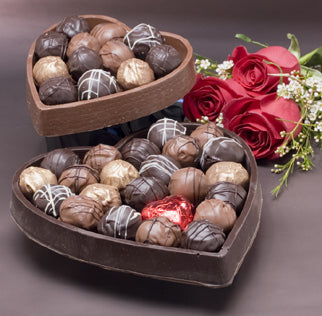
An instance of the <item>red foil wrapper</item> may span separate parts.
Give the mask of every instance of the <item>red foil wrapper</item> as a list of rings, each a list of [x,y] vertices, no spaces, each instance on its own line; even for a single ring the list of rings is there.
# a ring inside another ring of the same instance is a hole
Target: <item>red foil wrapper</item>
[[[182,196],[180,195],[174,195],[172,196],[166,196],[164,199],[151,202],[146,205],[141,212],[142,220],[150,219],[159,216],[165,216],[174,223],[180,226],[183,231],[187,226],[193,219],[194,205]]]

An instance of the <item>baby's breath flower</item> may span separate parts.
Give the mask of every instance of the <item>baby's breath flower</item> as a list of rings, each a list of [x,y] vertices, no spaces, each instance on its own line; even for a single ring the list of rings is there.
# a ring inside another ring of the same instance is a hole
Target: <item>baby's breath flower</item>
[[[233,61],[231,60],[227,61],[225,61],[221,64],[218,64],[216,71],[221,79],[225,80],[231,77],[232,69],[234,65]]]

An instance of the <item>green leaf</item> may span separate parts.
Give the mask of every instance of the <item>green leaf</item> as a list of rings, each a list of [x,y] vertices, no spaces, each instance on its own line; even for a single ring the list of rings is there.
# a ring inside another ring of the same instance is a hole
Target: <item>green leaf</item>
[[[287,38],[291,40],[291,42],[288,50],[293,54],[295,55],[297,59],[300,59],[300,50],[299,43],[297,39],[294,34],[288,33],[287,36]]]
[[[243,34],[237,33],[236,35],[235,33],[235,38],[243,40],[243,41],[255,44],[265,48],[269,46],[264,44],[263,44],[256,41],[254,41],[250,38],[247,36]]]
[[[308,75],[312,76],[319,79],[320,80],[322,80],[322,73],[319,71],[315,69],[312,69],[312,68],[301,65],[301,74],[305,76]]]
[[[300,64],[303,65],[310,67],[321,65],[322,65],[322,47],[320,47],[303,56],[299,59]]]

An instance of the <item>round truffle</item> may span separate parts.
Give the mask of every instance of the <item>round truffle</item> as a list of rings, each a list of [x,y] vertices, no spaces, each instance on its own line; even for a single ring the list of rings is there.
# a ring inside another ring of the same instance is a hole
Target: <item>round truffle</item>
[[[175,247],[180,244],[181,234],[181,230],[179,226],[173,223],[167,218],[160,216],[162,217],[157,217],[143,221],[136,232],[136,236],[135,240],[142,243],[158,245],[171,247],[171,246]]]
[[[231,161],[241,163],[243,163],[245,156],[245,152],[242,146],[235,140],[231,138],[227,137],[218,137],[214,138],[210,138],[203,148],[202,154],[200,160],[200,164],[204,172],[214,163],[221,161]]]
[[[142,60],[135,58],[131,58],[122,62],[119,67],[117,73],[117,79],[120,85],[126,90],[141,86],[149,83],[155,80],[154,74],[152,70],[148,64]]]
[[[124,202],[132,207],[137,211],[141,212],[144,207],[150,202],[162,199],[169,194],[167,186],[160,180],[156,178],[150,177],[138,177],[130,182],[126,187],[124,191]]]
[[[99,173],[101,172],[103,167],[109,162],[113,160],[120,159],[122,158],[122,156],[118,149],[116,147],[104,144],[99,144],[89,149],[91,150],[87,151],[83,159],[83,164],[86,164],[93,168]]]
[[[195,138],[198,139],[200,147],[203,148],[204,146],[210,138],[219,137],[225,136],[223,134],[223,133],[218,127],[215,123],[210,121],[210,122],[201,125],[196,128],[190,135],[190,136]]]
[[[123,37],[124,37],[126,33],[126,29],[122,26],[118,24],[109,22],[107,23],[101,23],[94,26],[90,33],[93,36],[99,41],[101,47],[102,46],[108,41],[115,40],[123,41]]]
[[[47,57],[40,58],[35,64],[33,68],[33,75],[36,85],[40,86],[43,82],[50,78],[62,76],[69,78],[70,78],[70,75],[68,71],[68,68],[64,61],[58,56],[45,56]]]
[[[202,251],[214,252],[219,251],[225,240],[225,234],[222,229],[223,228],[207,220],[199,220],[197,221],[192,221],[188,226],[186,230],[182,233],[181,244],[181,248],[192,249]]]
[[[50,78],[45,81],[40,85],[39,90],[39,97],[42,102],[47,105],[54,105],[67,103],[74,102],[78,100],[77,88],[75,84],[68,78],[63,76],[56,77]]]
[[[102,234],[113,237],[118,238],[125,239],[134,240],[138,228],[142,222],[141,214],[129,206],[124,205],[117,207],[113,207],[102,217],[97,226],[97,230]]]
[[[159,31],[154,27],[145,23],[141,23],[133,28],[125,35],[123,40],[125,44],[129,46],[137,58],[144,60],[146,58],[147,54],[152,47],[159,45],[163,43],[163,38]]]
[[[174,172],[172,176],[168,187],[171,195],[177,195],[179,194],[183,196],[195,205],[199,204],[205,197],[208,191],[208,179],[201,170],[193,167],[183,168],[178,170]]]
[[[89,230],[96,228],[99,221],[102,217],[103,213],[101,205],[97,201],[85,196],[75,195],[65,199],[62,203],[60,209],[60,220],[63,222],[82,228]]]
[[[100,174],[100,182],[106,184],[111,185],[116,187],[120,190],[124,189],[132,180],[139,177],[139,173],[137,169],[131,164],[123,160],[118,159],[111,161],[104,166]]]
[[[69,43],[67,49],[66,54],[69,58],[72,54],[72,53],[81,47],[86,47],[93,50],[97,52],[100,50],[100,45],[98,41],[95,37],[91,35],[87,32],[82,32],[84,33],[79,33],[72,38]]]
[[[157,45],[151,48],[147,54],[145,61],[149,64],[154,73],[157,78],[162,77],[168,74],[178,67],[182,63],[182,59],[178,51],[174,47],[164,44],[160,44],[162,45]]]
[[[76,34],[90,31],[90,28],[88,23],[85,18],[77,16],[73,15],[75,16],[69,16],[65,18],[57,25],[56,30],[57,32],[61,32],[64,33],[70,38],[74,37]]]
[[[178,161],[182,167],[194,167],[198,165],[200,159],[201,153],[201,149],[197,139],[187,135],[178,135],[168,140],[164,145],[162,150],[162,154],[167,155]]]
[[[63,185],[46,184],[36,191],[33,196],[33,203],[41,210],[47,214],[56,218],[58,218],[60,213],[60,206],[63,201],[67,198],[73,195],[73,194],[69,188]]]
[[[205,200],[199,204],[197,208],[193,219],[194,221],[203,220],[208,220],[213,223],[222,227],[225,233],[229,232],[232,228],[237,218],[235,210],[231,206],[231,205],[220,200],[214,199],[208,199],[210,200]]]
[[[142,162],[139,172],[141,176],[150,177],[154,177],[158,178],[163,181],[167,186],[171,178],[172,174],[180,168],[181,168],[180,164],[177,161],[170,157],[165,155],[149,155],[146,160]]]
[[[92,168],[87,165],[79,164],[78,165],[74,165],[67,168],[62,172],[60,178],[59,176],[58,184],[64,185],[70,188],[73,193],[78,194],[88,185],[99,182],[99,177],[97,172]]]
[[[66,56],[66,52],[68,45],[68,38],[64,33],[60,33],[52,30],[44,33],[39,36],[36,41],[35,46],[35,54],[38,59],[43,57],[50,56],[58,56],[62,58],[64,60]]]
[[[168,140],[173,137],[179,135],[185,135],[186,133],[186,128],[184,125],[177,121],[169,118],[162,118],[152,124],[148,131],[147,138],[148,139],[154,143],[161,149]]]
[[[152,142],[147,139],[143,138],[133,138],[123,146],[120,150],[121,153],[124,160],[129,162],[130,163],[138,170],[140,169],[141,163],[150,155],[156,154],[154,155],[161,154],[161,153],[160,149]]]
[[[87,71],[79,78],[78,83],[78,96],[79,100],[89,100],[95,98],[112,94],[118,92],[118,88],[116,80],[114,76],[110,75],[110,73],[101,69],[93,69]]]
[[[43,168],[49,169],[50,170],[55,174],[57,178],[59,178],[61,174],[66,168],[76,164],[79,164],[80,160],[80,159],[77,154],[76,154],[69,148],[58,148],[48,152],[39,165]]]

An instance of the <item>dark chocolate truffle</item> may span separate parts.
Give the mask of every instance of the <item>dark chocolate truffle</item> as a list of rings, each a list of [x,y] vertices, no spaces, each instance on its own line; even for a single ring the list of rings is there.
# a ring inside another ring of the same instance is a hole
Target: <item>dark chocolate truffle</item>
[[[150,155],[157,154],[161,154],[161,152],[159,148],[152,142],[147,139],[143,138],[134,138],[128,142],[120,149],[123,159],[124,160],[130,163],[138,170],[139,170],[142,162]]]
[[[136,234],[136,241],[148,244],[152,244],[164,246],[170,246],[177,247],[180,243],[181,235],[181,231],[180,227],[172,222],[166,217],[160,216],[162,217],[157,217],[143,221],[139,227]]]
[[[99,221],[103,215],[101,204],[96,201],[88,197],[84,196],[75,195],[65,199],[62,203],[60,209],[60,220],[66,223],[72,224],[72,225],[89,230],[96,228]]]
[[[77,164],[79,165],[74,165],[69,167],[64,170],[58,180],[58,184],[64,185],[70,188],[73,193],[78,194],[88,185],[99,182],[99,175],[94,169],[87,165]]]
[[[86,32],[84,33],[79,33],[72,38],[69,43],[67,49],[66,54],[69,58],[70,57],[72,53],[81,47],[86,47],[95,51],[98,52],[100,48],[100,45],[97,39],[88,33]]]
[[[181,123],[175,120],[168,118],[162,118],[152,124],[148,131],[147,138],[148,139],[154,143],[161,149],[168,140],[173,137],[179,135],[185,135],[186,131],[186,127],[181,124]]]
[[[77,16],[69,16],[65,18],[57,25],[56,30],[58,32],[62,32],[66,34],[69,38],[71,38],[77,34],[80,33],[87,32],[91,31],[88,23],[85,18]]]
[[[201,125],[196,128],[190,135],[198,140],[201,148],[203,148],[205,144],[211,138],[216,137],[220,137],[224,136],[222,131],[219,129],[215,123],[210,121],[210,122]]]
[[[124,191],[124,202],[132,207],[137,211],[141,212],[145,205],[150,202],[162,199],[169,194],[167,186],[160,180],[156,178],[152,177],[138,177],[129,183],[126,187]]]
[[[118,88],[117,83],[115,77],[108,72],[101,69],[94,69],[86,71],[79,79],[78,82],[78,96],[79,100],[89,100],[95,98],[112,94],[118,92]]]
[[[230,182],[225,181],[221,181],[216,183],[209,187],[208,194],[207,192],[206,199],[218,199],[230,204],[236,212],[238,216],[239,215],[241,211],[244,204],[244,202],[247,196],[247,191],[240,185]]]
[[[145,23],[141,23],[128,32],[124,37],[124,43],[129,46],[137,58],[144,60],[147,54],[152,47],[159,45],[163,43],[163,38],[159,31],[154,27]]]
[[[150,66],[154,72],[155,76],[158,78],[166,75],[171,72],[181,64],[182,59],[178,51],[173,47],[169,45],[164,44],[160,45],[157,45],[151,48],[148,53],[145,60]]]
[[[168,140],[164,145],[162,150],[162,154],[167,155],[178,161],[182,167],[190,167],[188,166],[194,167],[198,165],[200,159],[201,153],[201,149],[197,139],[187,135],[178,135]]]
[[[227,137],[215,137],[217,138],[212,138],[208,140],[208,142],[204,145],[202,153],[200,160],[200,164],[203,170],[205,171],[214,163],[221,161],[231,161],[241,163],[243,163],[245,158],[245,152],[242,146],[235,140],[231,138]]]
[[[208,191],[208,179],[200,169],[195,168],[191,167],[186,167],[188,168],[183,168],[178,170],[174,172],[172,176],[168,187],[171,195],[178,195],[178,194],[183,196],[195,205],[199,204],[205,197]]]
[[[142,162],[139,172],[141,176],[150,177],[154,177],[158,178],[163,181],[167,186],[171,178],[172,174],[180,168],[181,168],[180,164],[172,158],[168,156],[159,154],[161,155],[149,155],[146,160]]]
[[[68,44],[68,38],[64,33],[60,33],[52,30],[53,31],[48,31],[40,35],[37,39],[35,45],[35,53],[37,58],[40,58],[48,56],[58,56],[62,58],[64,60],[66,56],[66,52]]]
[[[59,178],[61,174],[66,168],[79,163],[80,159],[77,154],[76,154],[69,148],[58,148],[47,153],[46,155],[41,162],[40,166],[43,168],[49,169],[50,170],[55,174],[57,178]]]
[[[108,236],[124,239],[134,240],[137,230],[140,225],[142,221],[141,214],[129,206],[124,205],[117,207],[113,207],[102,217],[97,226],[97,230],[101,233]]]
[[[56,77],[50,78],[45,81],[40,85],[39,90],[39,97],[42,102],[47,105],[54,105],[67,103],[74,102],[78,100],[77,87],[70,79],[63,76]]]
[[[47,214],[57,218],[59,217],[61,203],[67,198],[73,195],[73,194],[69,188],[63,185],[58,185],[46,184],[36,191],[33,196],[33,203],[40,209]]]
[[[126,33],[126,29],[122,26],[118,24],[114,23],[106,22],[108,23],[102,23],[98,24],[95,26],[93,28],[90,32],[91,35],[98,39],[99,42],[102,47],[107,41],[115,40],[118,40],[123,41],[123,37],[124,37]]]
[[[215,252],[219,250],[223,244],[225,240],[225,234],[221,227],[207,220],[201,220],[197,221],[192,221],[188,226],[186,230],[182,233],[181,244],[181,248],[192,249],[202,251]]]

